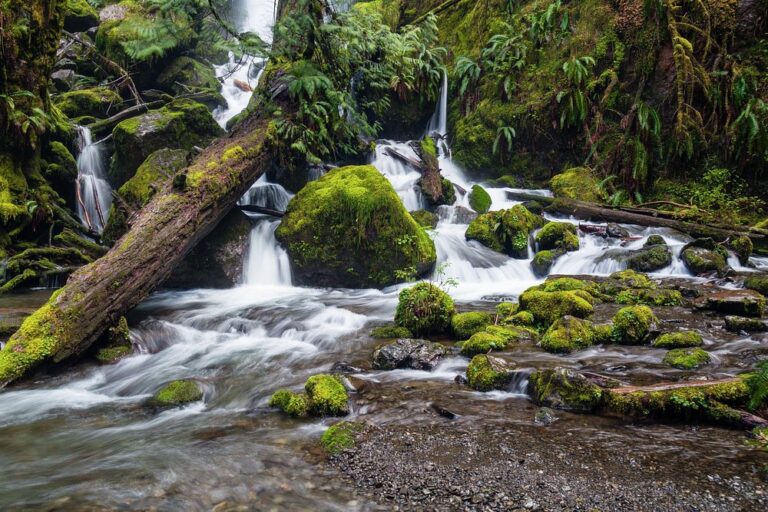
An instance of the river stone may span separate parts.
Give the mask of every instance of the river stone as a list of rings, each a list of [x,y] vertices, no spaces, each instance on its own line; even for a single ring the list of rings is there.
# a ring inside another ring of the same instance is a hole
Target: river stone
[[[726,249],[718,244],[712,238],[704,238],[695,240],[684,246],[681,252],[681,259],[689,270],[695,275],[716,272],[720,275],[725,274],[730,268],[727,263],[728,254]]]
[[[606,226],[605,235],[609,238],[618,238],[623,239],[629,237],[629,231],[618,224],[614,223],[608,223]]]
[[[379,370],[390,370],[407,368],[430,371],[437,365],[446,354],[446,348],[440,344],[421,339],[398,339],[397,341],[380,347],[375,350],[373,356],[373,368]]]
[[[765,320],[732,315],[730,315],[725,317],[725,324],[728,331],[739,333],[742,332],[764,332],[768,331],[768,324]]]
[[[672,254],[670,249],[665,245],[657,244],[659,245],[651,245],[635,251],[630,252],[625,258],[628,268],[641,272],[652,272],[663,269],[672,263]]]
[[[704,297],[703,302],[703,308],[713,310],[721,313],[749,317],[762,317],[764,313],[766,298],[754,290],[743,289],[737,290],[718,290]]]
[[[76,73],[71,69],[59,69],[51,74],[51,79],[57,91],[62,92],[69,91],[74,83]]]
[[[535,372],[530,376],[528,386],[528,393],[534,403],[544,406],[552,407],[557,409],[584,412],[594,411],[602,402],[602,390],[583,375],[567,368],[558,367],[553,369],[548,369]]]
[[[548,407],[542,407],[536,411],[534,418],[534,423],[539,426],[547,426],[553,423],[558,420],[554,410]]]

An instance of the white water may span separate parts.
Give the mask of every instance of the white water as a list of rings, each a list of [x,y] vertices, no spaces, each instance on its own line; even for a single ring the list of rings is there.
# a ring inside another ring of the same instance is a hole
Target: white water
[[[218,107],[213,113],[214,117],[224,129],[228,121],[241,112],[246,108],[252,95],[251,91],[244,90],[236,85],[236,81],[248,85],[252,91],[256,87],[267,60],[263,57],[246,55],[239,57],[230,52],[228,62],[214,67],[216,76],[224,80],[221,92],[227,103],[227,108]],[[243,17],[237,25],[242,32],[250,32],[255,33],[267,44],[271,43],[272,37],[272,27],[274,23],[274,2],[270,0],[240,0],[245,3],[242,5]]]
[[[98,233],[103,231],[112,201],[112,190],[106,179],[105,161],[100,143],[93,143],[91,129],[79,125],[78,130],[79,147],[80,151],[77,158],[77,164],[76,199],[78,216],[82,223]]]

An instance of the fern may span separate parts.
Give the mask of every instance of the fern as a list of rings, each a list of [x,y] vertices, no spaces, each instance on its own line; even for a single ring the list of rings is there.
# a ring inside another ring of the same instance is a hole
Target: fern
[[[750,410],[757,410],[768,401],[768,360],[763,360],[757,364],[756,372],[754,373],[748,378],[747,383],[750,389],[750,397],[747,405]]]

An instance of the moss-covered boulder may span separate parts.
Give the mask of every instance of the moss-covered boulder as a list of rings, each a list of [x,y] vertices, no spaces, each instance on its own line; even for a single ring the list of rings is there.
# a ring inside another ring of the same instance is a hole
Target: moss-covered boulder
[[[524,259],[528,257],[529,238],[532,231],[543,224],[542,218],[529,212],[523,205],[516,205],[509,209],[492,212],[480,215],[470,223],[465,235],[467,240],[475,240],[495,251],[503,253],[515,258]]]
[[[658,321],[652,310],[648,307],[643,305],[631,306],[620,309],[613,317],[613,327],[611,337],[614,342],[619,344],[632,345],[642,344],[648,341]]]
[[[744,286],[749,289],[757,291],[763,295],[768,296],[768,275],[761,274],[748,277],[744,282]]]
[[[101,364],[111,364],[118,361],[132,352],[132,346],[128,324],[126,319],[123,315],[116,325],[110,328],[106,335],[106,344],[95,352],[95,359]]]
[[[619,304],[634,305],[663,306],[679,306],[683,304],[684,300],[680,291],[672,289],[634,289],[630,288],[619,292],[615,297],[615,302]]]
[[[134,175],[139,166],[154,151],[165,148],[190,150],[196,146],[204,147],[214,138],[224,133],[205,106],[200,103],[188,100],[177,100],[160,109],[150,111],[142,115],[121,121],[114,129],[112,133],[115,150],[109,171],[109,178],[114,188],[119,187]]]
[[[539,250],[546,250],[577,251],[580,245],[576,225],[564,222],[549,222],[540,230],[536,233],[535,240]]]
[[[387,286],[403,281],[409,277],[426,275],[433,267],[436,260],[435,245],[424,230],[405,209],[390,183],[373,166],[349,166],[332,170],[319,179],[308,184],[292,199],[275,236],[286,249],[291,260],[293,276],[297,284],[317,286],[361,288]]]
[[[742,265],[747,265],[752,254],[754,247],[753,243],[749,237],[745,236],[741,236],[735,238],[728,243],[729,248],[735,253]]]
[[[153,400],[154,404],[161,407],[170,407],[184,405],[193,402],[200,401],[203,397],[203,393],[196,381],[187,379],[188,380],[180,380],[172,381],[162,388],[154,395]]]
[[[520,297],[520,308],[531,313],[539,326],[548,327],[557,320],[567,315],[585,319],[593,313],[592,298],[589,293],[582,290],[556,291],[549,292],[537,289],[532,289],[524,292]]]
[[[219,106],[226,106],[226,101],[221,94],[221,83],[216,77],[212,67],[191,57],[185,56],[180,56],[171,61],[156,78],[157,86],[162,90],[176,96],[192,92],[196,94],[200,102],[213,109]]]
[[[490,314],[483,312],[467,312],[465,313],[459,313],[454,315],[451,320],[451,329],[456,339],[462,340],[466,340],[474,334],[483,331],[492,321]]]
[[[482,214],[487,213],[492,204],[492,199],[486,190],[479,185],[473,185],[469,195],[469,203],[471,208],[477,213]]]
[[[531,397],[532,401],[538,405],[551,407],[559,409],[582,412],[592,412],[602,404],[603,392],[601,388],[587,379],[584,375],[565,368],[558,368],[535,371],[529,378],[528,385],[528,393]]]
[[[376,327],[371,331],[371,337],[378,339],[383,339],[412,338],[413,334],[411,331],[404,327],[397,326],[392,324],[393,325],[387,325]]]
[[[603,195],[598,185],[598,181],[590,169],[583,167],[579,167],[569,169],[553,177],[550,182],[550,187],[555,197],[559,197],[583,201],[600,203],[603,199]]]
[[[668,351],[663,358],[663,362],[675,368],[687,370],[692,370],[704,365],[709,364],[711,359],[709,353],[702,349],[697,347],[690,348],[677,348]]]
[[[466,373],[467,379],[469,386],[478,391],[486,392],[496,389],[503,390],[511,382],[514,372],[512,364],[500,358],[484,354],[473,356],[468,366]]]
[[[99,17],[97,11],[89,4],[87,0],[66,0],[64,7],[64,29],[70,32],[83,32],[99,24]]]
[[[531,266],[532,270],[536,276],[542,278],[548,275],[551,269],[559,258],[564,255],[564,251],[557,249],[559,250],[541,250],[535,254],[531,262]]]
[[[123,101],[120,95],[108,88],[100,86],[88,89],[84,89],[66,92],[59,95],[54,99],[55,105],[66,115],[70,118],[76,118],[84,116],[89,116],[97,118],[105,118],[118,112]]]
[[[75,189],[75,183],[77,175],[76,159],[65,145],[58,141],[50,141],[43,155],[47,164],[42,170],[43,176],[57,193],[63,198],[68,199],[72,197]]]
[[[615,297],[623,291],[630,290],[653,290],[658,288],[657,283],[648,278],[645,274],[639,273],[631,269],[617,272],[610,275],[609,278],[600,283],[599,288],[600,294],[607,297]]]
[[[451,297],[437,286],[428,282],[421,282],[412,287],[404,289],[400,292],[395,315],[395,324],[406,329],[418,336],[433,334],[440,334],[449,332],[451,325],[451,320],[455,312],[455,306]]]
[[[593,345],[609,341],[611,336],[611,327],[607,325],[596,325],[589,321],[571,316],[565,316],[552,324],[541,339],[541,347],[548,352],[559,353],[569,353],[576,350],[587,348]]]
[[[643,248],[635,251],[632,251],[624,258],[629,269],[641,272],[654,272],[662,269],[668,266],[672,263],[672,252],[665,243],[661,244],[647,245]]]
[[[269,406],[278,408],[289,415],[294,417],[317,416],[343,416],[349,413],[348,396],[346,389],[340,379],[334,375],[320,374],[309,377],[304,386],[305,393],[296,393],[283,389],[277,391],[270,397]]]
[[[662,348],[671,349],[682,348],[699,347],[703,345],[703,338],[697,331],[680,331],[678,332],[662,334],[655,339],[652,345],[657,348]]]
[[[438,216],[434,213],[427,210],[422,209],[411,212],[410,211],[411,215],[417,223],[423,227],[428,228],[435,228],[438,223]]]
[[[743,317],[741,316],[729,315],[725,317],[725,324],[728,331],[739,333],[744,332],[764,332],[768,331],[768,322],[762,319]]]
[[[688,244],[682,249],[680,257],[690,272],[696,275],[715,272],[723,276],[730,268],[727,263],[728,254],[725,248],[711,239],[706,239],[698,239]]]
[[[331,426],[324,432],[321,438],[320,443],[324,450],[331,455],[335,455],[355,446],[355,436],[363,429],[364,425],[358,422],[342,421]]]
[[[467,340],[461,344],[461,354],[470,357],[479,354],[484,354],[496,350],[503,350],[507,347],[508,343],[506,339],[500,335],[485,331],[481,331],[474,334]]]

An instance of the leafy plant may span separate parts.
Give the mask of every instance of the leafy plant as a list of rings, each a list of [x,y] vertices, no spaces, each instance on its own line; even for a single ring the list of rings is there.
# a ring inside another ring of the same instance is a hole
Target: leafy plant
[[[499,126],[497,130],[497,134],[493,144],[493,154],[495,155],[501,151],[502,161],[505,154],[509,154],[512,150],[513,140],[516,136],[516,132],[514,128],[509,126]],[[504,143],[504,147],[502,149],[502,142]]]
[[[592,75],[592,70],[595,65],[595,59],[589,56],[574,57],[564,63],[562,69],[568,84],[567,88],[558,92],[556,99],[561,108],[560,125],[561,129],[580,125],[586,120],[588,112],[588,99],[585,89],[588,80]]]
[[[756,371],[749,378],[747,382],[750,389],[750,398],[748,404],[748,409],[755,410],[759,408],[768,401],[768,360],[763,360],[757,364]]]

